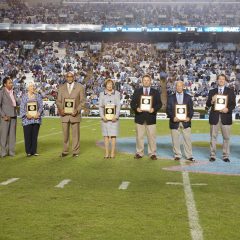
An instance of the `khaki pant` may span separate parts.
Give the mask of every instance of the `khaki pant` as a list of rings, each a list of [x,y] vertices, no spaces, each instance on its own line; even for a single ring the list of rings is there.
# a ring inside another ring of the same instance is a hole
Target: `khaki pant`
[[[75,154],[79,154],[80,146],[80,127],[79,129],[80,123],[78,122],[74,123],[68,122],[64,122],[62,123],[63,137],[63,153],[67,154],[69,151],[69,143],[70,131],[70,127],[71,125],[72,135],[72,153]]]
[[[149,156],[156,155],[156,148],[157,150],[156,141],[156,124],[150,125],[142,124],[144,125],[138,124],[136,124],[136,153],[143,157],[144,153],[144,136],[146,131],[148,142],[148,154]]]
[[[188,158],[186,159],[194,157],[192,156],[192,152],[191,133],[191,128],[189,127],[184,129],[181,123],[180,123],[178,129],[171,129],[171,134],[173,146],[174,157],[177,158],[175,157],[181,158],[182,156],[180,144],[180,137],[182,134],[183,138],[183,146],[185,157]]]
[[[211,136],[210,143],[210,157],[215,158],[216,158],[216,150],[217,138],[219,130],[220,128],[222,133],[223,139],[223,153],[222,157],[225,158],[229,158],[230,152],[230,135],[231,125],[223,125],[220,119],[217,125],[211,125],[210,128],[210,138]]]

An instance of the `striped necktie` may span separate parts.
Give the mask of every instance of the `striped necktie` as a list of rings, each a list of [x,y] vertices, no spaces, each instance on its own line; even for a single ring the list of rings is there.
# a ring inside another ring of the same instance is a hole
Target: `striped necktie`
[[[149,89],[145,88],[145,92],[144,95],[147,96],[148,94],[148,90]]]

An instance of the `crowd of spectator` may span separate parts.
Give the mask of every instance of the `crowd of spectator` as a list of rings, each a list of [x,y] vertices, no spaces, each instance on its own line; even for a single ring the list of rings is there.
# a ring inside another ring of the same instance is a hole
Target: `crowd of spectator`
[[[121,94],[121,100],[122,108],[129,108],[131,97],[135,88],[139,87],[141,80],[141,76],[146,73],[152,76],[154,87],[160,89],[164,97],[164,92],[171,94],[174,90],[174,84],[176,80],[183,80],[186,86],[186,91],[194,97],[194,101],[195,107],[204,107],[207,94],[210,88],[214,87],[216,76],[221,73],[226,74],[229,80],[229,86],[234,89],[236,94],[240,94],[240,52],[237,45],[231,44],[193,43],[194,42],[182,43],[178,42],[174,43],[167,43],[168,50],[160,50],[158,44],[121,42],[115,43],[71,42],[67,41],[61,42],[45,42],[37,41],[33,42],[19,41],[6,42],[2,41],[0,44],[0,78],[10,75],[13,79],[14,85],[18,97],[20,99],[25,90],[25,85],[27,81],[35,81],[40,92],[47,102],[45,107],[53,117],[56,113],[56,109],[50,108],[57,95],[58,86],[65,81],[64,76],[65,72],[72,71],[75,73],[76,81],[82,84],[86,90],[87,102],[87,108],[92,108],[97,107],[99,94],[103,88],[103,83],[106,78],[111,78],[115,81],[116,88]]]
[[[167,55],[168,63],[167,61],[168,82],[167,89],[168,93],[173,92],[174,86],[174,81],[179,80],[185,81],[186,89],[194,98],[194,102],[195,106],[205,106],[206,99],[209,89],[215,87],[216,76],[223,73],[228,77],[228,85],[235,90],[235,94],[239,94],[240,74],[240,53],[234,44],[225,44],[197,43],[190,42],[186,43],[177,43],[173,45]]]
[[[72,4],[65,1],[61,3],[42,3],[32,6],[21,0],[6,0],[7,4],[5,8],[0,6],[0,23],[5,22],[19,24],[37,24],[41,23],[48,24],[89,24],[112,25],[157,26],[155,25],[170,26],[239,26],[240,22],[239,15],[235,13],[240,12],[240,4],[236,0],[236,4],[234,1],[215,4],[214,2],[204,3],[198,3],[197,1],[190,3],[177,3],[173,4],[172,2],[166,3],[134,3],[130,4],[126,2],[125,3],[109,2],[102,1],[102,4],[89,2],[87,3],[82,3]]]

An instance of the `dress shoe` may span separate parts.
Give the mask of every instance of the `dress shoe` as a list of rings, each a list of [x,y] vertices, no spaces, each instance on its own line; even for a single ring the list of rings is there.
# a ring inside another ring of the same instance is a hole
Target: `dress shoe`
[[[134,158],[137,159],[139,159],[143,157],[138,154],[135,154]]]
[[[77,154],[73,154],[72,157],[78,157],[80,155]]]
[[[226,162],[230,162],[229,158],[224,158],[223,161]]]
[[[151,155],[150,159],[153,160],[157,160],[157,156],[155,155]]]
[[[180,158],[179,157],[175,157],[174,160],[176,161],[180,161]]]
[[[212,162],[216,161],[217,160],[213,157],[210,157],[209,161]]]
[[[69,154],[65,153],[62,153],[61,152],[60,157],[65,157]]]
[[[191,158],[189,158],[186,160],[193,162],[195,162],[195,160],[192,156]]]

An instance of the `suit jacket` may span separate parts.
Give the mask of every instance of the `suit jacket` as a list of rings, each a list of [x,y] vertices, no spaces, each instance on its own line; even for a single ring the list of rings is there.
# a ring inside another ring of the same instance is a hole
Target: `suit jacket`
[[[111,104],[114,104],[116,107],[116,118],[118,119],[120,114],[120,110],[121,106],[120,101],[120,92],[116,91],[111,95],[108,95],[105,91],[103,92],[101,92],[99,96],[99,109],[100,117],[103,118],[104,116],[104,108],[106,104],[108,104],[110,103],[106,101],[110,99],[111,99]]]
[[[64,108],[64,99],[67,98],[71,98],[75,99],[75,110],[77,110],[77,115],[74,117],[70,115],[61,116],[62,123],[63,122],[69,122],[69,121],[73,123],[76,122],[80,122],[81,114],[81,109],[84,107],[85,103],[85,98],[84,89],[82,85],[78,83],[74,82],[74,85],[70,95],[67,87],[67,83],[66,83],[59,87],[58,95],[56,103],[59,110]]]
[[[232,112],[234,109],[236,105],[235,95],[233,90],[227,87],[224,87],[224,90],[223,95],[227,95],[228,97],[227,107],[229,111],[227,112],[229,113],[220,113],[219,111],[215,111],[214,108],[214,104],[211,103],[212,97],[216,94],[218,94],[218,88],[215,88],[209,91],[208,98],[206,103],[206,107],[208,108],[212,107],[211,108],[209,116],[209,122],[211,125],[215,125],[218,123],[220,115],[221,115],[221,120],[223,125],[231,125],[232,123]]]
[[[16,117],[17,115],[16,106],[15,108],[12,104],[12,101],[10,97],[8,92],[4,89],[6,88],[4,86],[0,91],[0,113],[1,117],[7,116],[12,117]],[[16,101],[16,105],[17,103],[16,97],[15,93],[13,93]]]
[[[172,94],[173,95],[168,96],[167,105],[167,114],[169,118],[169,125],[170,129],[178,129],[179,127],[179,122],[175,122],[173,121],[175,116],[175,105],[178,104],[177,100],[176,93]],[[191,119],[193,116],[194,111],[193,108],[193,103],[192,99],[190,95],[186,93],[184,93],[183,98],[183,104],[186,104],[187,106],[187,117],[191,118],[189,122],[182,122],[184,128],[192,127],[191,126]]]
[[[153,113],[145,112],[137,112],[137,108],[141,107],[140,106],[140,101],[141,97],[143,94],[143,87],[140,88],[135,90],[133,96],[132,95],[131,107],[132,109],[135,113],[135,123],[143,125],[145,123],[148,125],[156,124],[156,116],[157,112],[162,106],[161,98],[160,96],[160,92],[157,90],[153,88],[150,88],[150,92],[149,95],[152,96],[153,96],[153,100],[152,107],[154,108],[154,112]]]

